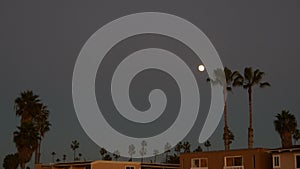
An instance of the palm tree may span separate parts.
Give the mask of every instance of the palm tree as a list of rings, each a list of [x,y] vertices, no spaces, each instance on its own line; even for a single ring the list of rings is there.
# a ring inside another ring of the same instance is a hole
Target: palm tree
[[[168,153],[170,153],[172,145],[171,147],[171,144],[168,142],[167,142],[164,148],[165,149],[166,157],[166,164],[168,161]]]
[[[78,159],[80,162],[82,155],[82,153],[79,153],[78,155]]]
[[[25,91],[20,93],[21,96],[15,99],[15,104],[16,114],[17,116],[21,116],[21,123],[30,122],[32,122],[32,120],[40,110],[41,105],[40,100],[38,95],[33,94],[33,92],[31,91]]]
[[[154,163],[156,163],[156,159],[158,154],[159,154],[159,150],[155,149],[153,151],[154,159]]]
[[[49,115],[49,109],[48,111],[47,106],[40,104],[40,109],[39,113],[35,116],[34,121],[36,127],[39,133],[41,139],[39,140],[38,144],[37,151],[35,151],[35,164],[36,164],[40,163],[40,159],[41,153],[40,154],[41,148],[42,137],[43,138],[44,138],[46,131],[47,133],[50,129],[51,124],[50,123],[48,119]]]
[[[43,105],[40,100],[38,95],[36,95],[31,91],[27,91],[21,92],[20,97],[16,98],[15,101],[16,116],[21,116],[21,124],[26,123],[34,123],[34,125],[37,129],[39,133],[40,138],[44,137],[46,132],[50,130],[50,124],[48,120],[49,114],[49,110],[48,112],[47,106]],[[37,150],[35,152],[35,164],[39,163],[40,159],[40,154],[41,138],[38,142]]]
[[[62,157],[64,163],[66,160],[66,154],[63,154],[63,159]]]
[[[211,144],[209,140],[207,140],[204,144],[204,145],[207,149],[207,151],[209,151],[209,147],[211,147]]]
[[[76,158],[76,149],[80,148],[79,147],[79,142],[77,140],[73,140],[71,144],[71,149],[72,149],[74,153],[73,155],[73,159],[75,162]]]
[[[103,160],[105,158],[103,157],[107,154],[107,150],[105,148],[101,148],[100,150],[100,154],[102,157]]]
[[[120,153],[117,149],[113,154],[113,158],[114,157],[117,162],[120,157]]]
[[[26,122],[22,123],[20,127],[17,127],[19,131],[15,131],[13,140],[16,146],[18,153],[21,166],[21,169],[25,169],[25,164],[30,161],[32,154],[36,149],[38,144],[39,137],[38,132],[32,123],[31,123]]]
[[[3,168],[6,169],[17,169],[19,165],[19,158],[17,153],[13,154],[6,155],[3,161]]]
[[[201,147],[202,146],[198,146],[193,152],[202,152],[203,151]]]
[[[184,154],[185,153],[189,153],[190,151],[190,144],[187,140],[186,142],[184,142],[182,146]]]
[[[145,154],[146,156],[147,150],[146,148],[147,144],[147,143],[144,139],[141,143],[141,148],[139,152],[141,156],[141,162],[143,162],[143,158]]]
[[[214,71],[215,79],[207,79],[207,81],[208,81],[215,85],[219,85],[223,87],[224,103],[224,107],[223,111],[224,117],[224,130],[223,137],[225,150],[229,150],[230,149],[230,145],[232,142],[230,139],[230,132],[233,136],[233,133],[229,130],[227,112],[227,102],[226,100],[228,91],[232,91],[232,85],[233,81],[235,78],[240,76],[238,72],[236,71],[232,72],[229,68],[225,67],[224,70],[224,71],[220,69],[217,69]],[[225,78],[224,76],[225,74]]]
[[[295,140],[295,145],[297,142],[300,138],[300,133],[299,129],[296,129],[296,130],[293,135],[293,139]]]
[[[253,148],[253,125],[252,118],[253,114],[252,107],[252,97],[253,87],[255,87],[257,85],[262,88],[269,86],[271,85],[267,82],[262,82],[263,77],[266,74],[258,69],[257,68],[254,72],[251,67],[246,67],[244,70],[244,76],[239,75],[238,77],[235,77],[233,84],[233,86],[242,86],[248,92],[249,106],[249,119],[248,138],[248,147],[249,149]]]
[[[132,144],[130,145],[129,145],[128,149],[129,147],[128,153],[130,156],[129,162],[130,161],[132,161],[132,156],[136,153],[135,148],[136,147]]]
[[[282,110],[281,114],[277,114],[276,117],[277,118],[274,122],[275,129],[279,134],[281,138],[282,148],[289,148],[293,146],[292,141],[292,135],[296,132],[297,128],[297,122],[295,116],[292,114],[287,110]]]
[[[175,153],[176,151],[178,156],[179,156],[181,152],[181,150],[183,147],[182,142],[181,142],[177,143],[177,145],[175,147]]]
[[[56,162],[55,161],[55,158],[56,152],[53,152],[51,153],[52,157],[52,163]]]

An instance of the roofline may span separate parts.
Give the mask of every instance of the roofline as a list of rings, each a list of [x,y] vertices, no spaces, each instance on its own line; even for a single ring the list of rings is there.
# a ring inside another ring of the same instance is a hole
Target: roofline
[[[223,152],[227,152],[242,151],[263,151],[268,152],[269,149],[265,148],[257,148],[249,149],[246,148],[242,149],[238,149],[224,150],[220,150],[208,151],[196,152],[182,153],[179,155],[191,154],[206,153],[212,153]]]
[[[297,148],[293,147],[295,148],[291,147],[293,148],[284,148],[270,149],[269,150],[270,153],[275,152],[281,153],[282,152],[287,152],[300,151],[300,147],[295,147]]]

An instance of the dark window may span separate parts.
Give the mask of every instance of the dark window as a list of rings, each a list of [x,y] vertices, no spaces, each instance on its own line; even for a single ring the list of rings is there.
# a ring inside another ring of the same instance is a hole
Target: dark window
[[[132,166],[126,166],[126,169],[136,169]]]
[[[297,155],[296,158],[296,168],[300,168],[300,155]]]

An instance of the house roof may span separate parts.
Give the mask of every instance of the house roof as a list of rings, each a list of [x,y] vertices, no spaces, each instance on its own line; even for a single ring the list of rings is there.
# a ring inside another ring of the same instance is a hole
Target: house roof
[[[270,154],[271,153],[275,153],[275,152],[279,153],[288,152],[296,152],[300,151],[300,145],[296,145],[290,148],[281,148],[269,149]]]

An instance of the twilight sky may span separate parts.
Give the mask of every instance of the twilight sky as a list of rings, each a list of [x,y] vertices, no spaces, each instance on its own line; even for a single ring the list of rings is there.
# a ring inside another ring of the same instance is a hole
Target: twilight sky
[[[300,32],[299,11],[300,1],[286,2],[281,1],[247,2],[223,2],[217,3],[205,1],[197,2],[183,2],[171,0],[159,1],[144,1],[137,0],[128,2],[120,1],[32,1],[28,2],[0,1],[0,75],[1,79],[0,88],[0,110],[1,114],[0,123],[0,165],[6,154],[17,152],[12,141],[12,134],[19,123],[19,118],[15,116],[14,107],[14,100],[20,92],[29,89],[40,95],[43,102],[48,105],[51,112],[50,119],[52,124],[51,131],[47,133],[42,146],[42,162],[50,162],[52,150],[57,153],[57,157],[61,158],[63,154],[67,154],[69,160],[73,157],[70,147],[71,140],[77,139],[80,143],[79,151],[87,159],[100,159],[99,148],[84,132],[77,119],[72,100],[72,76],[74,65],[80,50],[88,38],[101,27],[107,23],[122,16],[138,12],[163,12],[173,14],[188,20],[200,28],[209,38],[218,52],[224,66],[241,71],[247,66],[260,69],[266,73],[265,79],[271,83],[272,87],[264,89],[255,88],[253,97],[254,119],[254,147],[274,148],[280,146],[280,139],[273,126],[274,116],[282,110],[287,109],[296,115],[298,121],[300,120],[298,95],[300,83],[299,74]],[[229,95],[228,100],[229,124],[236,137],[231,148],[247,148],[248,108],[247,92],[242,89],[234,89],[234,93]],[[222,133],[223,129],[223,120],[210,139],[213,149],[223,149]],[[188,141],[195,143],[196,139]]]

